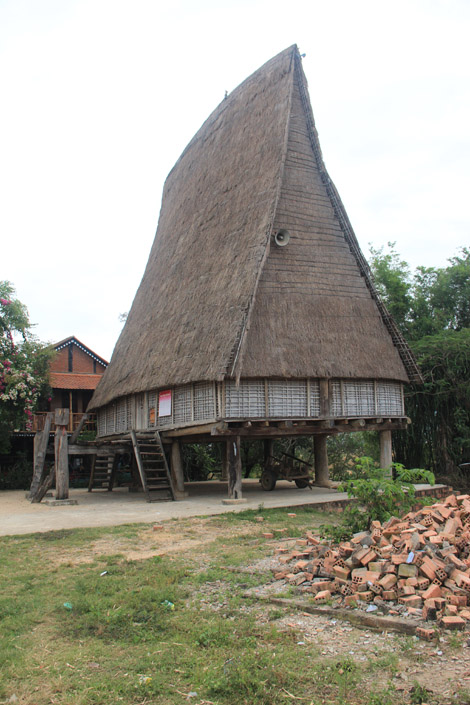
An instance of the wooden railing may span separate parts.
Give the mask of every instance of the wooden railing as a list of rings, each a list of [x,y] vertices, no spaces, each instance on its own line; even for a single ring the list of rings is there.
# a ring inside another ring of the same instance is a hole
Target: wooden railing
[[[44,429],[44,425],[47,412],[39,412],[33,416],[32,423],[33,421],[32,432],[40,431]],[[79,425],[84,413],[70,413],[69,422],[67,429],[68,432],[73,432]],[[88,414],[88,417],[83,428],[83,431],[96,431],[96,414]],[[55,431],[55,425],[53,421],[51,431]]]

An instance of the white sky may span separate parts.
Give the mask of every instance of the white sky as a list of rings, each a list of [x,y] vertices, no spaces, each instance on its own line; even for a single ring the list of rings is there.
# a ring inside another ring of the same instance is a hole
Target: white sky
[[[0,0],[0,278],[12,281],[22,302],[27,304],[39,338],[54,342],[73,334],[108,360],[121,329],[118,315],[129,309],[144,270],[157,225],[163,181],[187,143],[224,96],[275,54],[296,42],[305,55],[304,66],[326,166],[339,191],[363,250],[396,240],[399,254],[413,266],[441,266],[463,246],[470,245],[469,211],[470,171],[470,0],[237,0],[175,0],[171,3],[145,0]]]

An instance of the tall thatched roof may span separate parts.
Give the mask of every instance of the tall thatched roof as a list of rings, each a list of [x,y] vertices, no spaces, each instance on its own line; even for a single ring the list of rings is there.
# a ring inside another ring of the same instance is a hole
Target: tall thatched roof
[[[186,148],[166,180],[158,228],[145,273],[110,363],[92,401],[91,408],[102,406],[120,395],[195,381],[220,380],[226,377],[349,377],[412,380],[420,376],[410,352],[373,288],[369,271],[339,197],[324,167],[298,50],[295,45],[278,54],[246,80],[216,108]],[[282,249],[273,244],[272,234],[280,227],[288,230],[292,240]]]

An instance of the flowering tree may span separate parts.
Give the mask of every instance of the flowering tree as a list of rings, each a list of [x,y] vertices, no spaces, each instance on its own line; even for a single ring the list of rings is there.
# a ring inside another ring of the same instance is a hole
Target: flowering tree
[[[18,429],[32,430],[32,418],[41,400],[46,399],[50,392],[48,380],[49,361],[54,352],[32,334],[27,308],[15,297],[15,289],[9,281],[0,281],[0,452],[7,452],[9,447],[9,437],[11,432]]]

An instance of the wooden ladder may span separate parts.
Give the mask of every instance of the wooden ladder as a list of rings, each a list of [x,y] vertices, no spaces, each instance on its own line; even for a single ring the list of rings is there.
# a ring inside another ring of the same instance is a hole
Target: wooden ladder
[[[167,462],[160,435],[158,431],[151,435],[138,434],[132,429],[131,436],[135,456],[143,489],[149,502],[169,500],[175,501],[175,495],[170,473]]]
[[[92,466],[88,488],[88,492],[90,492],[94,489],[112,491],[115,479],[117,467],[117,454],[100,454],[98,453],[93,456]]]

